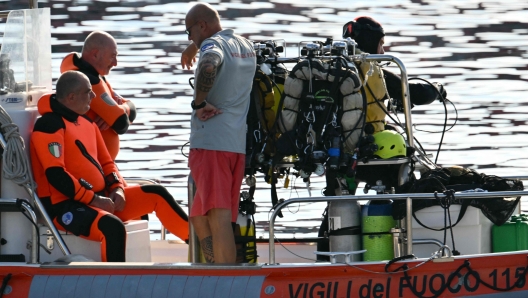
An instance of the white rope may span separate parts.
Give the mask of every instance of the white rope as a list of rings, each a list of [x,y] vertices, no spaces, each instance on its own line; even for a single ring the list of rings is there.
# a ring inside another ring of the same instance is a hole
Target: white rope
[[[11,118],[4,108],[0,106],[0,129],[6,143],[6,147],[2,157],[3,166],[2,168],[3,174],[6,179],[12,180],[19,185],[29,184],[34,192],[34,183],[28,157],[24,150],[25,148],[24,140],[20,135],[18,126],[14,124]]]

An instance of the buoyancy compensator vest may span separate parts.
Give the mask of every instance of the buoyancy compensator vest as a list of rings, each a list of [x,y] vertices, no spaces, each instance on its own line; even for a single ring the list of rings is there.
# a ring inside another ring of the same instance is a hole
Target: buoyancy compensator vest
[[[275,105],[275,99],[273,85],[271,79],[259,68],[257,68],[253,82],[251,94],[251,99],[246,122],[247,126],[246,147],[246,169],[250,170],[247,174],[252,175],[256,169],[259,169],[260,165],[266,160],[268,160],[270,155],[273,151],[273,142],[274,136],[271,131],[275,122],[276,116],[276,112],[272,109]]]
[[[365,120],[364,109],[366,102],[360,92],[361,86],[361,81],[354,65],[341,58],[334,59],[328,63],[316,58],[307,58],[295,65],[285,81],[282,108],[278,120],[278,127],[282,134],[277,143],[277,153],[274,162],[286,155],[297,155],[299,159],[298,168],[303,168],[309,172],[313,172],[313,168],[309,167],[315,163],[325,163],[327,157],[335,157],[339,158],[340,152],[353,152],[361,135]]]

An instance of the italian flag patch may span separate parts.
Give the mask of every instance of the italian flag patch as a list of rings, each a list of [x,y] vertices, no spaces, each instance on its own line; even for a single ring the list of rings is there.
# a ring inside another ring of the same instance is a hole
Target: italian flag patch
[[[53,142],[48,144],[48,148],[49,152],[55,157],[58,158],[62,155],[62,148],[61,144],[56,142]]]

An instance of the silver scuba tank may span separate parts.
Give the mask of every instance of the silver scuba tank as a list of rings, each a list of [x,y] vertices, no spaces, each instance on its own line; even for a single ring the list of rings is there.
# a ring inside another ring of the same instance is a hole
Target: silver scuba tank
[[[358,251],[362,249],[361,240],[361,217],[360,206],[357,201],[333,201],[329,203],[328,211],[329,229],[329,248],[330,252],[343,252]],[[362,257],[358,254],[351,256],[351,261],[361,261]],[[340,256],[335,260],[338,262],[345,262],[345,256]]]

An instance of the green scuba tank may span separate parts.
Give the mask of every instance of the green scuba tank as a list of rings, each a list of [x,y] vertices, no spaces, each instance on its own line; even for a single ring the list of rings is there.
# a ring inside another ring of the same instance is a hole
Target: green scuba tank
[[[392,216],[392,203],[388,204],[376,204],[370,202],[362,208],[362,221],[363,247],[366,251],[363,255],[364,261],[371,261],[390,260],[394,258],[394,251],[393,236],[390,229],[395,227],[396,223]]]

